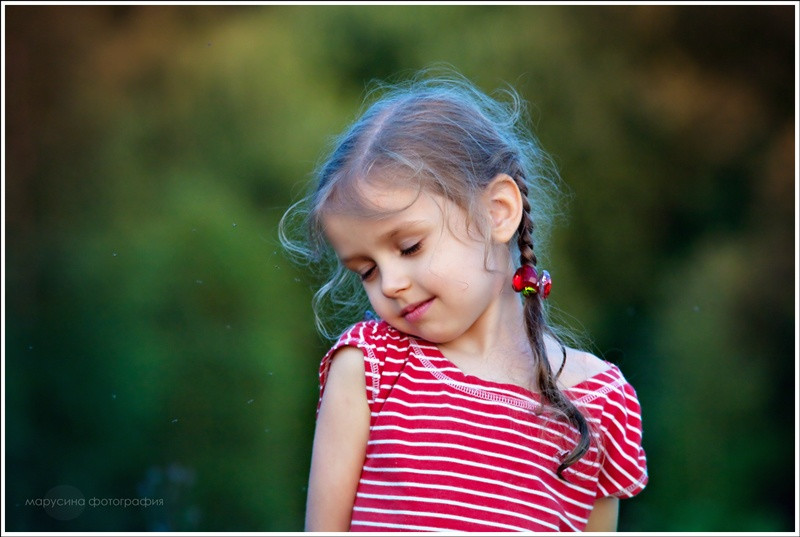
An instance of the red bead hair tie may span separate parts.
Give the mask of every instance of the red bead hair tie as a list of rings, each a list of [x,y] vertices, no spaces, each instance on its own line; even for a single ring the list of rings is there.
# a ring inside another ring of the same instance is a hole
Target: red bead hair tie
[[[539,293],[542,299],[546,299],[550,293],[552,285],[552,280],[548,271],[543,270],[540,278],[535,268],[532,265],[526,264],[517,269],[512,280],[512,286],[515,292],[521,292],[526,297]]]

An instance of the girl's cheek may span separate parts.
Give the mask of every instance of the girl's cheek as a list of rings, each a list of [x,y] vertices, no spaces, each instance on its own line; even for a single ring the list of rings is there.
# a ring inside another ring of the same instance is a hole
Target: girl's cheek
[[[371,290],[367,290],[367,296],[370,303],[373,309],[377,313],[380,315],[382,312],[380,311],[382,306],[381,295],[380,291],[377,291],[373,289],[369,289]]]

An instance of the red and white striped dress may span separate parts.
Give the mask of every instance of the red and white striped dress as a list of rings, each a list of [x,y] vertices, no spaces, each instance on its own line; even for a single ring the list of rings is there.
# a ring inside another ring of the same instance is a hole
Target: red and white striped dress
[[[397,331],[383,321],[367,321],[356,324],[344,333],[322,360],[320,371],[320,401],[333,352],[346,345],[360,348],[365,356],[366,393],[371,413],[369,440],[352,514],[351,531],[451,531],[490,532],[527,531],[583,531],[595,499],[608,496],[629,498],[642,491],[648,480],[641,425],[640,408],[635,391],[615,365],[565,391],[586,417],[595,433],[590,452],[562,473],[568,481],[561,481],[555,473],[561,459],[575,444],[577,429],[537,412],[539,396],[518,386],[487,381],[463,373],[433,345]]]

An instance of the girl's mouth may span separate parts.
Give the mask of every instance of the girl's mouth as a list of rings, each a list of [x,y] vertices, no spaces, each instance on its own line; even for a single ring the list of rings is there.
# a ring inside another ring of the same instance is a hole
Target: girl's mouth
[[[430,297],[430,299],[408,306],[401,311],[401,316],[407,321],[412,322],[416,322],[424,315],[431,305],[434,299]]]

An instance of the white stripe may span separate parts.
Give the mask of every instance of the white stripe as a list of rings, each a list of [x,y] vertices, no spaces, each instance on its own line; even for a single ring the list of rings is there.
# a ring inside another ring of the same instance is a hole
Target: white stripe
[[[374,480],[361,479],[361,483],[375,486],[386,487],[396,487],[419,488],[441,490],[447,490],[470,496],[475,496],[480,499],[491,498],[499,500],[505,503],[515,503],[531,509],[545,512],[557,517],[563,522],[571,527],[576,531],[580,530],[575,526],[565,517],[564,513],[548,508],[538,504],[525,501],[515,497],[491,493],[480,490],[437,484],[437,485],[414,482],[390,482]],[[578,518],[584,524],[589,520],[584,518]],[[538,494],[549,499],[548,495]]]
[[[503,509],[498,509],[487,506],[440,498],[433,498],[414,496],[390,495],[381,495],[375,494],[359,493],[358,496],[377,500],[388,500],[427,503],[432,503],[462,507],[475,511],[480,511],[517,518],[545,526],[557,531],[558,526],[536,518]]]
[[[638,457],[639,449],[636,445],[637,455],[635,458],[626,453],[611,434],[606,433],[605,436],[606,441],[610,441],[616,449],[616,453],[618,453],[634,467],[632,468],[641,469],[641,464],[640,455]],[[606,448],[606,455],[605,459],[606,463],[610,463],[623,476],[630,482],[635,482],[640,480],[632,475],[619,464],[623,461],[618,461],[617,459],[610,456],[611,452]],[[604,474],[607,474],[607,470],[604,469]]]
[[[525,528],[522,528],[505,524],[498,523],[490,524],[483,520],[476,519],[452,514],[444,514],[420,511],[400,510],[394,510],[371,508],[367,508],[356,506],[352,511],[369,512],[394,515],[406,515],[422,517],[439,518],[444,518],[450,520],[458,520],[475,523],[490,527],[500,527],[516,531],[529,531]],[[446,530],[450,532],[455,530]]]
[[[500,417],[496,414],[484,412],[466,407],[453,405],[446,403],[439,404],[429,403],[411,403],[401,399],[392,399],[392,402],[412,409],[447,410],[453,410],[472,415],[483,417],[496,422],[502,420],[511,422],[524,427],[531,427],[539,431],[540,435],[545,432],[554,434],[551,429],[543,425],[538,421],[553,422],[564,424],[548,417],[542,416],[535,416],[539,419],[535,421],[514,418],[510,416],[504,416]],[[541,436],[532,435],[525,435],[516,431],[458,418],[439,417],[424,415],[412,416],[404,416],[405,419],[435,419],[443,421],[452,421],[456,423],[466,423],[472,426],[486,430],[501,430],[510,431],[521,436],[527,440],[536,441],[547,443]],[[393,412],[374,412],[371,417],[376,418],[383,415],[397,414]],[[558,438],[562,439],[566,438],[570,444],[574,441],[572,439],[559,432]],[[599,421],[597,418],[590,418],[589,422],[597,426]],[[590,447],[590,451],[595,452],[598,448],[594,445]],[[578,433],[570,425],[570,429],[574,434]],[[524,414],[530,419],[530,414]]]
[[[531,488],[514,484],[508,481],[503,481],[450,471],[419,469],[405,467],[401,468],[395,467],[367,467],[364,472],[381,473],[407,473],[414,474],[433,475],[463,480],[469,482],[476,482],[482,485],[489,484],[508,489],[535,496],[539,496],[552,501],[553,497],[541,491],[539,487]],[[576,501],[570,501],[576,506],[588,509],[594,504],[594,494],[587,491],[582,494],[591,504],[583,504]],[[587,520],[572,513],[565,508],[565,514],[569,517],[576,520]],[[535,479],[528,479],[540,482],[542,480]]]
[[[563,495],[554,489],[539,476],[518,472],[510,469],[497,467],[472,461],[464,460],[451,457],[429,456],[424,457],[413,457],[414,460],[423,460],[433,462],[446,462],[488,470],[497,473],[509,474],[527,480],[533,480],[538,482],[553,495],[557,496],[563,500],[586,509],[591,508],[591,505],[582,503],[578,501]],[[366,459],[375,459],[390,458],[399,460],[413,458],[409,455],[404,453],[385,453],[381,454],[369,454]],[[559,482],[566,487],[584,496],[591,496],[591,491],[568,482]],[[551,472],[547,472],[552,475],[554,480],[557,479]]]
[[[606,456],[606,461],[610,463],[620,474],[626,478],[629,483],[633,483],[639,481],[639,478],[636,478],[627,471],[621,467],[615,459]],[[602,473],[607,476],[610,481],[611,479],[607,467],[602,468]],[[640,469],[639,463],[636,463],[635,468]],[[619,488],[626,488],[621,485],[617,484]]]
[[[401,391],[409,395],[434,397],[445,396],[452,399],[457,399],[469,402],[474,405],[478,405],[486,407],[500,407],[521,414],[527,414],[536,409],[532,408],[524,408],[507,401],[479,398],[472,396],[463,395],[460,389],[458,393],[448,390],[414,390],[398,384],[392,385],[383,384],[380,388],[395,391]],[[424,384],[414,380],[409,378],[415,384]],[[548,419],[543,413],[540,417]],[[394,400],[396,396],[392,395],[389,397]],[[521,400],[516,401],[521,403]],[[435,382],[432,384],[439,384]]]
[[[608,473],[604,471],[603,474],[609,482],[613,484],[614,488],[613,492],[610,492],[598,483],[598,488],[602,489],[605,495],[621,496],[629,494],[632,491],[640,488],[647,478],[647,474],[646,470],[639,479],[633,480],[632,479],[629,485],[624,487],[619,483],[613,479],[611,477]]]
[[[355,519],[351,521],[351,528],[354,526],[364,526],[379,527],[399,529],[405,529],[411,531],[421,531],[430,532],[447,531],[459,533],[464,533],[463,531],[455,530],[451,530],[444,528],[434,527],[428,526],[410,525],[382,522],[362,521]]]
[[[584,395],[572,401],[577,404],[586,404],[598,398],[603,397],[625,385],[626,383],[625,378],[619,378],[610,383],[606,383],[600,386],[590,390],[574,389],[571,388],[569,391],[574,392],[579,392],[584,393]]]
[[[443,382],[459,390],[473,390],[524,401],[526,405],[539,406],[539,401],[513,390],[504,388],[497,386],[489,386],[479,383],[473,383],[462,381],[458,381],[446,375],[447,372],[455,373],[461,376],[466,376],[460,369],[452,367],[436,367],[431,364],[429,359],[422,359],[418,357],[420,362],[420,366],[410,361],[408,364],[408,368],[420,373],[427,373],[435,375],[433,379],[427,379],[420,377],[413,377],[421,383],[427,383],[438,384]],[[531,391],[521,386],[517,386],[518,388],[529,391]],[[484,382],[494,382],[481,379]],[[443,374],[437,376],[437,372]]]
[[[635,467],[639,467],[638,455],[640,451],[639,444],[629,438],[629,435],[626,435],[624,430],[617,420],[616,421],[612,414],[610,420],[622,436],[622,441],[637,453],[636,458],[630,455],[617,441],[614,435],[608,429],[604,429],[606,440],[611,442],[623,458]],[[625,472],[622,472],[632,480],[636,480]],[[605,416],[610,414],[604,413]]]
[[[496,412],[485,412],[466,406],[455,405],[448,403],[432,403],[424,402],[414,403],[401,399],[397,399],[391,398],[393,404],[398,404],[410,408],[420,409],[424,408],[433,409],[442,409],[452,410],[483,417],[493,421],[507,420],[520,425],[532,427],[550,432],[551,430],[543,427],[541,424],[531,421],[529,417],[534,416],[539,420],[552,423],[563,424],[562,422],[546,415],[540,415],[532,414],[528,411],[521,411],[517,408],[513,408],[515,414],[523,416],[523,419],[516,418],[510,415],[500,415]],[[401,387],[401,390],[413,395],[422,395],[429,394],[432,392],[423,392],[407,390]],[[456,394],[452,394],[448,392],[443,393],[457,399],[463,397]],[[587,417],[587,420],[599,423],[599,419],[595,417]]]
[[[521,465],[534,467],[546,474],[554,475],[553,470],[533,461],[483,450],[458,444],[439,442],[417,442],[394,439],[387,439],[385,440],[370,440],[367,445],[402,445],[410,447],[425,448],[438,448],[447,449],[455,451],[465,451],[480,455],[488,459],[497,459],[506,461],[515,462]],[[430,460],[427,456],[421,455],[407,455],[406,458],[412,458],[416,460]],[[504,468],[495,467],[495,470],[505,470],[508,468]],[[376,454],[373,456],[378,459],[379,455]],[[517,473],[515,471],[508,469],[511,472]]]
[[[520,450],[537,458],[549,461],[557,465],[561,463],[558,457],[546,456],[538,450],[532,448],[524,444],[518,443],[514,443],[487,436],[477,435],[454,429],[405,428],[398,425],[373,426],[372,431],[383,430],[394,430],[403,432],[410,435],[439,434],[445,436],[451,436],[462,437],[484,442],[490,444],[495,444],[516,450]],[[532,437],[526,440],[538,441],[559,451],[562,447],[539,438]],[[507,457],[501,457],[527,464],[531,462],[527,459],[519,459],[515,457],[509,456]],[[584,479],[591,479],[591,476],[575,471],[575,473]],[[379,443],[390,443],[394,440],[387,439]],[[377,444],[380,442],[370,440],[369,444]],[[490,430],[498,430],[498,428],[487,428]],[[461,443],[456,446],[462,447]],[[453,445],[451,444],[441,444],[444,445]],[[480,453],[486,453],[481,450]]]
[[[394,439],[388,439],[384,440],[370,440],[367,445],[384,445],[393,446],[398,445],[421,448],[435,448],[448,449],[452,451],[465,451],[477,454],[489,459],[496,459],[515,462],[525,467],[534,467],[542,474],[557,479],[556,475],[552,468],[549,468],[533,460],[521,459],[517,457],[509,456],[465,446],[460,444],[456,444],[441,442],[417,442]],[[400,458],[412,459],[418,461],[424,461],[436,459],[436,457],[431,457],[424,455],[413,455],[409,454]],[[495,471],[506,471],[517,474],[517,471],[504,466],[502,467],[493,467]],[[589,476],[581,473],[572,467],[574,473],[584,479],[593,479]],[[367,458],[384,458],[383,454],[370,454]],[[582,491],[587,490],[582,487],[566,482],[572,488],[577,488]],[[459,459],[462,463],[466,464],[466,461]],[[545,457],[538,457],[541,459]]]
[[[503,433],[521,438],[525,442],[532,442],[545,445],[560,451],[564,446],[546,440],[540,437],[532,435],[527,435],[520,431],[509,428],[474,422],[465,419],[445,416],[423,415],[407,415],[392,411],[380,412],[380,416],[386,416],[395,417],[403,421],[433,421],[463,425],[493,433]],[[447,429],[422,429],[418,428],[408,429],[412,432],[430,432],[471,437],[489,442],[501,444],[524,450],[557,463],[557,458],[543,456],[540,451],[515,443],[504,441],[486,436],[473,435],[462,431],[454,426]],[[533,428],[545,430],[539,425],[514,420],[523,425],[529,425]],[[587,453],[598,453],[598,448],[593,444]],[[371,430],[383,430],[391,426],[376,426]],[[400,428],[399,425],[390,427]],[[563,439],[565,435],[558,435]],[[572,438],[566,438],[571,442]]]

